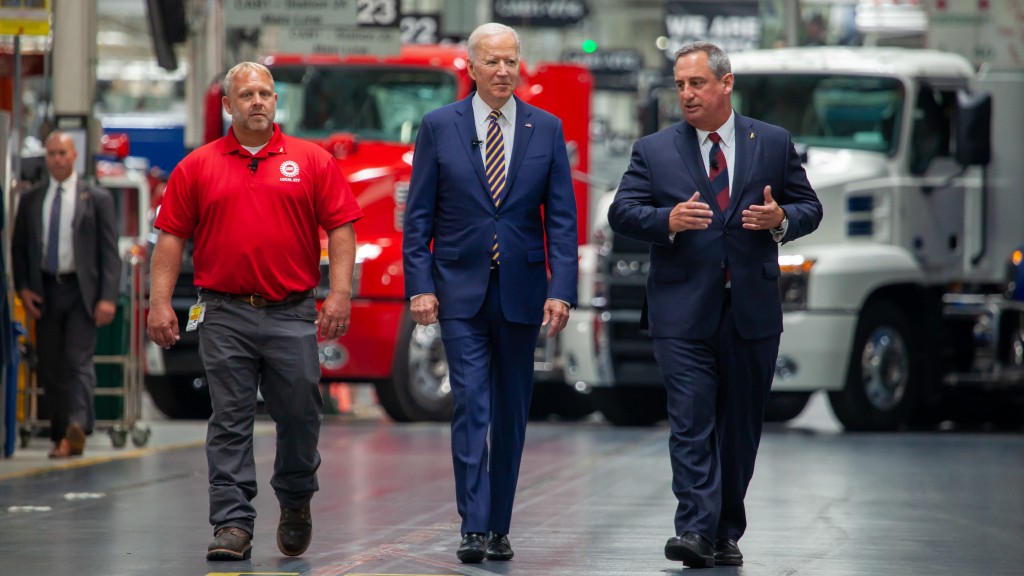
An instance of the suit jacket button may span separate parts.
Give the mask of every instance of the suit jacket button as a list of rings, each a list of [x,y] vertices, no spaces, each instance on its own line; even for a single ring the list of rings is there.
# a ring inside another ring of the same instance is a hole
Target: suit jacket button
[[[720,267],[721,269],[725,269],[727,265],[725,260],[724,262],[724,260],[720,262]]]

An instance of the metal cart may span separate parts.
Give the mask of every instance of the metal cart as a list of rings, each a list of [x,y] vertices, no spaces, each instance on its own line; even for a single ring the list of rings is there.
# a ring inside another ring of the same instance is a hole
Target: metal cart
[[[97,352],[94,357],[97,373],[97,385],[95,392],[96,414],[95,429],[106,429],[114,447],[121,448],[125,446],[130,435],[133,445],[141,447],[148,443],[151,433],[149,426],[140,422],[143,387],[142,368],[140,354],[143,349],[142,306],[145,297],[146,273],[144,250],[141,246],[133,246],[126,251],[123,264],[124,285],[118,304],[118,310],[113,323],[98,330],[97,337]],[[23,416],[19,431],[21,448],[27,447],[35,431],[50,422],[38,419],[39,397],[45,393],[38,384],[36,374],[36,358],[33,340],[34,326],[19,345],[24,383],[20,391]],[[119,413],[107,415],[110,406]],[[99,410],[102,402],[107,410]],[[108,385],[111,379],[115,380],[115,385]]]

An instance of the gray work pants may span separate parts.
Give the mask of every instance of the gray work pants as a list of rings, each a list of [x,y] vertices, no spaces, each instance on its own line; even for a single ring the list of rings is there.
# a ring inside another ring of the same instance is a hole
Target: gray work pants
[[[247,303],[226,296],[203,294],[202,299],[206,304],[205,317],[199,328],[200,351],[208,381],[213,410],[209,421],[206,445],[209,478],[210,520],[215,532],[223,527],[236,526],[252,534],[256,512],[250,501],[258,494],[252,437],[257,401],[257,390],[263,393],[267,412],[276,423],[277,449],[271,485],[281,506],[299,508],[307,504],[318,489],[316,473],[321,461],[317,448],[323,404],[318,385],[320,378],[315,321],[317,313],[313,298],[290,305],[256,308]]]

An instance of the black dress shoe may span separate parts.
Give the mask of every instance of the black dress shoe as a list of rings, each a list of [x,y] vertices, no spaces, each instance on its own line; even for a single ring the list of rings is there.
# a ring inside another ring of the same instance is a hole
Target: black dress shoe
[[[507,535],[492,533],[487,543],[486,554],[487,559],[493,561],[507,561],[512,559],[514,555],[512,548],[508,539]]]
[[[665,546],[665,555],[668,560],[682,561],[684,565],[690,568],[710,568],[715,566],[715,551],[710,541],[696,533],[688,530],[680,536],[670,538]]]
[[[463,538],[457,552],[457,558],[463,563],[479,563],[485,559],[487,545],[484,533],[467,533]]]
[[[716,564],[730,566],[739,566],[743,565],[743,556],[736,541],[731,539],[716,539],[714,546],[714,556]]]

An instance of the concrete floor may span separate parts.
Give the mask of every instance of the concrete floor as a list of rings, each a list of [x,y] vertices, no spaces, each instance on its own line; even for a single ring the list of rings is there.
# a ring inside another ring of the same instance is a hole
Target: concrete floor
[[[252,561],[207,564],[204,553],[211,537],[207,513],[203,422],[152,421],[152,439],[144,448],[113,449],[103,437],[92,438],[85,458],[55,463],[44,458],[48,443],[41,439],[0,463],[0,575],[296,574],[324,576],[388,575],[663,575],[687,570],[663,558],[662,547],[671,534],[674,503],[670,488],[666,426],[644,429],[612,428],[596,417],[583,423],[531,423],[510,538],[517,554],[511,562],[462,565],[453,557],[459,538],[446,425],[395,425],[375,414],[331,418],[324,425],[321,443],[320,491],[313,501],[314,540],[305,556],[288,560],[275,548],[277,506],[269,483],[274,447],[271,422],[261,422],[255,445],[261,492],[255,501],[258,513]],[[1024,433],[964,433],[843,434],[819,397],[795,422],[768,427],[748,498],[749,530],[740,543],[747,565],[706,570],[706,574],[862,576],[875,575],[1019,575],[1024,567]]]

